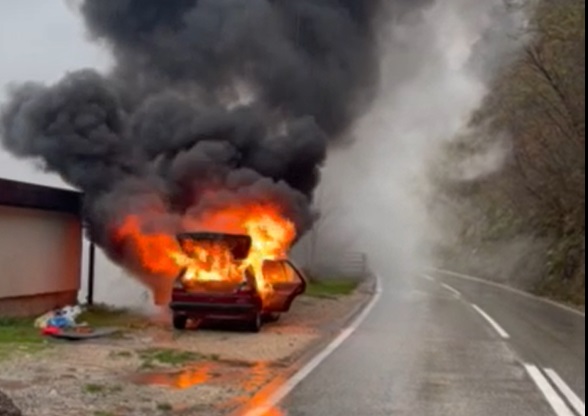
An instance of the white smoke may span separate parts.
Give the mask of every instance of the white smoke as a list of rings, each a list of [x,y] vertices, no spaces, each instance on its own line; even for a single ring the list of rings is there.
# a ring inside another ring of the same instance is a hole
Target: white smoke
[[[345,207],[346,218],[325,232],[324,240],[357,240],[357,250],[368,252],[376,269],[387,276],[408,276],[429,264],[428,253],[432,243],[440,237],[441,230],[426,206],[435,192],[429,177],[429,168],[443,146],[465,132],[473,112],[479,108],[486,94],[490,68],[497,68],[500,61],[506,62],[517,48],[517,41],[505,32],[496,35],[496,27],[514,31],[525,21],[522,12],[512,12],[503,0],[439,0],[421,15],[415,16],[404,23],[388,25],[381,39],[383,80],[378,100],[369,113],[357,123],[354,133],[356,141],[352,147],[332,153],[325,171],[324,187],[337,194],[337,203]],[[499,167],[502,154],[496,148],[490,155],[467,161],[463,168],[467,173],[484,172]]]

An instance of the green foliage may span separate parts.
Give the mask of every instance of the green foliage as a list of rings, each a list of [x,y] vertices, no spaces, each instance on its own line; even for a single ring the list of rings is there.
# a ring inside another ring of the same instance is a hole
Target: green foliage
[[[471,217],[464,227],[463,238],[472,242],[497,242],[514,238],[521,233],[550,238],[554,243],[546,257],[544,279],[539,289],[542,294],[577,303],[585,303],[585,166],[585,0],[537,0],[528,36],[532,41],[526,46],[517,60],[497,78],[483,107],[473,119],[473,123],[489,132],[489,137],[501,137],[505,132],[511,137],[512,158],[503,171],[479,183],[462,187],[456,195],[477,209],[481,215]],[[456,147],[455,152],[471,153],[466,142]]]
[[[310,283],[307,289],[306,295],[318,298],[335,298],[341,296],[347,296],[352,294],[357,289],[359,282],[352,280],[323,280],[321,281],[314,281]]]
[[[560,238],[548,253],[548,277],[541,284],[538,289],[538,293],[551,297],[573,304],[585,304],[585,236],[577,234],[573,234],[566,237]]]

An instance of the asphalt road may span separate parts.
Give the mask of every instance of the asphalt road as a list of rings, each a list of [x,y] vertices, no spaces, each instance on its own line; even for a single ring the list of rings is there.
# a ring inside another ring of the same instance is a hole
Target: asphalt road
[[[581,416],[585,413],[585,318],[550,304],[499,288],[435,272],[429,279],[418,278],[395,281],[383,279],[383,293],[380,301],[356,332],[294,389],[280,406],[288,416]]]

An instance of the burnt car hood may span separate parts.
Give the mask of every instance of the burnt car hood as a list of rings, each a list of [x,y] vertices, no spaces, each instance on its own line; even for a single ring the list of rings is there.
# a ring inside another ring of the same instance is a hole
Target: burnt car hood
[[[180,245],[185,252],[189,252],[186,249],[186,243],[203,242],[217,242],[225,244],[228,246],[235,260],[240,261],[245,260],[249,255],[252,245],[252,240],[250,236],[244,235],[213,233],[182,233],[177,236]]]

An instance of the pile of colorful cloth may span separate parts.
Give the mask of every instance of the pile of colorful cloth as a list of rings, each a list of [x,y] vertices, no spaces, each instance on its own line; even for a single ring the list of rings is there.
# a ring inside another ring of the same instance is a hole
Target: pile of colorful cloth
[[[58,334],[65,330],[76,328],[84,325],[79,325],[76,321],[83,311],[81,307],[77,306],[68,306],[61,309],[57,309],[49,312],[38,318],[35,322],[35,327],[40,328],[43,335],[53,335]]]
[[[68,306],[61,309],[57,309],[47,313],[40,317],[35,322],[35,326],[41,330],[42,335],[64,340],[75,341],[86,340],[105,337],[113,335],[120,331],[118,328],[94,328],[85,323],[78,323],[77,320],[83,312],[82,308],[78,306]]]

